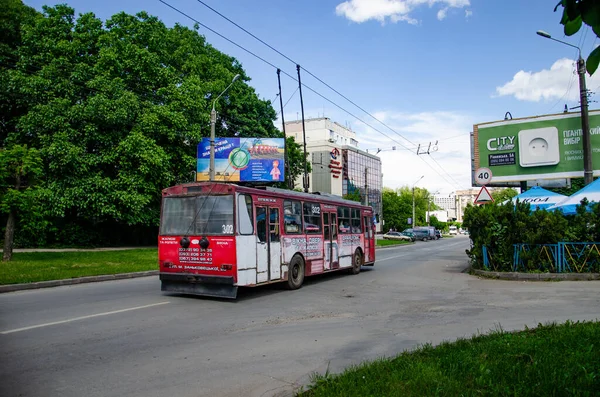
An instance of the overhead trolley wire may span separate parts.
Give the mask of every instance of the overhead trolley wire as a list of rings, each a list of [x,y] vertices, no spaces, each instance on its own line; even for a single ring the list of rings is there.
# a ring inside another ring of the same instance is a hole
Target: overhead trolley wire
[[[265,59],[213,29],[186,13],[175,7],[163,0],[157,0],[160,2],[180,14],[191,20],[230,43],[275,69],[280,69],[282,73],[293,81],[298,82],[296,78]],[[301,83],[304,87],[315,94],[333,105],[375,131],[406,149],[410,151],[415,150],[409,148],[404,144],[386,134],[365,121],[338,104],[304,83]],[[412,153],[416,155],[436,173],[443,178],[451,185],[452,185],[446,178],[429,163],[415,153],[415,152]],[[292,60],[247,31],[240,27],[242,29],[292,62]],[[385,125],[395,133],[412,144],[417,146],[387,125]],[[385,124],[367,112],[365,112],[381,123]],[[356,106],[353,102],[349,101]]]

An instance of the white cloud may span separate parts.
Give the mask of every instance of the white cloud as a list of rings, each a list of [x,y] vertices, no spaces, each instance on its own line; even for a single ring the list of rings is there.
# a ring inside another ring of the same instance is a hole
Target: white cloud
[[[384,23],[387,17],[391,22],[405,21],[413,25],[419,22],[409,15],[415,9],[422,6],[429,6],[430,8],[435,4],[439,4],[444,7],[438,11],[437,15],[440,20],[445,19],[448,8],[462,8],[470,5],[470,0],[348,0],[336,5],[336,11],[337,15],[343,16],[354,22],[361,23],[373,19],[378,21]]]
[[[513,79],[502,86],[495,89],[498,96],[514,96],[517,100],[536,102],[543,100],[552,100],[563,99],[567,101],[575,101],[579,99],[578,76],[574,74],[576,69],[576,61],[564,58],[557,60],[549,69],[544,69],[537,72],[526,72],[522,70],[518,72],[514,75]],[[587,76],[587,85],[595,87],[600,85],[600,73],[593,76]]]
[[[440,21],[446,18],[447,14],[448,8],[443,8],[438,11],[437,16],[438,20],[440,20]]]
[[[441,111],[410,114],[390,111],[379,111],[372,114],[415,144],[422,143],[421,152],[426,152],[430,141],[432,145],[429,150],[430,154],[416,155],[417,147],[375,121],[369,123],[390,137],[385,137],[380,133],[358,123],[353,123],[353,129],[358,132],[358,138],[361,149],[368,149],[371,154],[382,148],[378,155],[382,160],[384,187],[397,188],[413,184],[422,175],[426,175],[418,186],[427,188],[431,192],[449,193],[458,189],[469,188],[471,183],[470,166],[470,133],[475,120],[468,115]],[[434,152],[433,147],[436,141],[438,150]],[[398,141],[409,149],[403,148]],[[396,150],[391,149],[395,146]]]

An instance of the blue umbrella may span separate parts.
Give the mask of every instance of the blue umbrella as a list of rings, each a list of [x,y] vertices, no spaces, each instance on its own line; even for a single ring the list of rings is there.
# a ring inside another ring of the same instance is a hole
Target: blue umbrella
[[[577,192],[561,201],[553,206],[548,208],[548,210],[561,210],[564,214],[569,215],[575,214],[577,205],[580,205],[581,199],[586,198],[591,203],[595,203],[600,202],[600,179],[598,179]]]
[[[563,200],[569,197],[567,196],[550,191],[538,186],[535,186],[530,189],[512,198],[513,203],[517,203],[517,200],[522,203],[529,203],[532,210],[543,209],[547,209],[553,206]]]

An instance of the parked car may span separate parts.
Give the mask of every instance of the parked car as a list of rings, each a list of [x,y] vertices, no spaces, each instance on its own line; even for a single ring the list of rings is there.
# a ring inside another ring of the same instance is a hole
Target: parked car
[[[416,238],[413,232],[401,232],[401,234],[402,234],[409,237],[413,243],[415,240],[416,242]]]
[[[443,237],[441,231],[437,229],[435,230],[436,238],[439,239]]]
[[[408,232],[409,233],[413,233],[414,237],[419,240],[426,241],[429,239],[429,234],[428,230],[415,228],[408,228],[410,229],[406,229],[402,232],[404,233]]]
[[[415,230],[424,230],[427,234],[427,239],[430,240],[437,240],[437,238],[435,235],[435,227],[431,226],[418,226],[413,229]]]
[[[456,235],[458,234],[458,230],[456,226],[449,226],[449,234],[452,235]]]
[[[409,241],[413,241],[410,237],[403,234],[404,233],[396,232],[389,232],[383,235],[383,239],[390,240],[398,240]]]

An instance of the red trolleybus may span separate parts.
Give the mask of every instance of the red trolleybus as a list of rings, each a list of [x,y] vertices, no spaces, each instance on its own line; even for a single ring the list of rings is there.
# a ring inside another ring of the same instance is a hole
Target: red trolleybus
[[[272,188],[253,188],[224,183],[203,182],[180,185],[163,190],[159,239],[159,262],[162,291],[218,297],[236,298],[238,286],[256,286],[283,281],[290,290],[300,288],[306,276],[346,269],[354,274],[359,274],[362,265],[373,266],[375,259],[375,243],[374,216],[372,208],[356,202],[325,194],[311,194]]]

